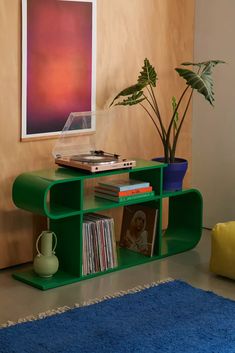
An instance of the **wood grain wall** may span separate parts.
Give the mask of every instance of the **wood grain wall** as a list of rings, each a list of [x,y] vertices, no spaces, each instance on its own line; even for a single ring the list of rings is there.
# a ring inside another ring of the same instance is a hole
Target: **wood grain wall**
[[[116,93],[126,86],[135,82],[145,57],[149,59],[156,69],[159,77],[157,92],[160,108],[165,121],[169,119],[172,95],[178,96],[185,83],[179,79],[173,69],[183,61],[192,60],[193,46],[194,0],[97,0],[97,109],[102,109],[107,107]],[[13,180],[20,173],[44,168],[53,167],[52,150],[55,140],[20,142],[21,98],[21,0],[0,0],[0,7],[0,160],[1,164],[0,183],[0,269],[32,260],[34,238],[40,229],[41,219],[21,210],[16,209],[11,200],[11,192]],[[118,152],[128,156],[137,156],[148,159],[162,154],[161,146],[157,135],[146,115],[138,107],[117,109],[113,116],[111,134],[105,137],[106,144],[111,148],[118,148]],[[179,156],[191,159],[191,122],[189,118],[185,125],[178,151]],[[186,184],[190,183],[190,168],[186,180]],[[100,134],[101,141],[104,134]]]

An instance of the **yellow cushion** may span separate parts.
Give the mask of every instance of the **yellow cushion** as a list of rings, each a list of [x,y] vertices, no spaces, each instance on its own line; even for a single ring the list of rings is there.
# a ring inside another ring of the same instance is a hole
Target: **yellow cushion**
[[[215,273],[235,280],[235,221],[230,221],[232,222],[220,223],[216,224],[212,231],[212,243],[210,265],[210,270]]]

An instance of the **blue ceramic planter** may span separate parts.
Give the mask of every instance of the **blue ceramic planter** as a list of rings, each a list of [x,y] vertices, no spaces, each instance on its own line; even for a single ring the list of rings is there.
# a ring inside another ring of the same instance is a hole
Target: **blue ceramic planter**
[[[168,166],[163,169],[163,191],[177,191],[182,190],[183,179],[185,175],[187,170],[188,164],[187,160],[180,158],[176,158],[174,163],[169,163]],[[151,160],[155,161],[164,163],[164,159],[165,158],[161,157],[159,158],[155,158]]]

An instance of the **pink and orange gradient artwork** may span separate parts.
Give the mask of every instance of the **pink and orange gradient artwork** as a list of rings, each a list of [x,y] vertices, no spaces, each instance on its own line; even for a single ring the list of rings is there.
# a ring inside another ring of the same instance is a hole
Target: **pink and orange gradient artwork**
[[[88,1],[32,0],[28,0],[27,5],[27,99],[26,112],[27,114],[26,133],[30,134],[47,133],[61,131],[70,112],[89,111],[92,109],[92,3]]]

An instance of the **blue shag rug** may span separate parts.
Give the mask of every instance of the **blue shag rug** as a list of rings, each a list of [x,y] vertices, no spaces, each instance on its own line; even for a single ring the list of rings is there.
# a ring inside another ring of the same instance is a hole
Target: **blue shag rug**
[[[212,293],[197,289],[181,281],[176,280],[154,285],[147,289],[138,289],[132,291],[136,293],[125,294],[121,293],[117,297],[94,304],[73,309],[42,319],[19,324],[9,327],[0,329],[0,353],[91,353],[95,352],[104,353],[143,353],[157,352],[162,353],[189,353],[193,352],[222,353],[228,353],[235,352],[235,302]]]

